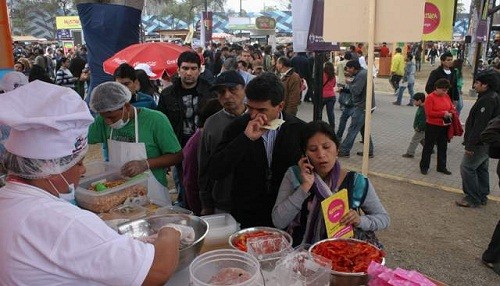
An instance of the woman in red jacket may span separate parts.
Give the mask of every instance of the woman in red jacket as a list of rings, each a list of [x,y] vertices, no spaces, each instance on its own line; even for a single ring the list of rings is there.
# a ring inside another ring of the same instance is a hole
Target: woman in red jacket
[[[425,137],[425,142],[420,163],[420,169],[422,174],[426,175],[429,168],[431,154],[435,144],[437,146],[437,171],[451,176],[451,172],[446,168],[447,136],[447,132],[452,120],[452,111],[454,107],[447,93],[450,83],[447,79],[438,79],[434,85],[434,91],[428,95],[425,101],[426,126]]]
[[[336,85],[336,80],[335,76],[334,67],[331,62],[327,62],[324,64],[323,77],[323,90],[322,95],[323,99],[322,108],[326,105],[328,121],[332,128],[335,130],[335,124],[334,107],[336,100],[335,91],[334,89]]]

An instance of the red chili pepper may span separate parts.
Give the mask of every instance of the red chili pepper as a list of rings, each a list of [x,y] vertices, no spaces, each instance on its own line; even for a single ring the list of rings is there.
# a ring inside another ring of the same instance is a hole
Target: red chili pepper
[[[320,255],[332,261],[332,270],[340,272],[366,272],[371,261],[381,262],[384,256],[384,253],[373,246],[365,242],[350,241],[344,240],[333,240],[320,243],[312,249],[313,253]]]

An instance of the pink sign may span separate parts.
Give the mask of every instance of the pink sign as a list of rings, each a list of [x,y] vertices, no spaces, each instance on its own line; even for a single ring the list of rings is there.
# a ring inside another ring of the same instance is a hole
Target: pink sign
[[[439,26],[441,19],[440,11],[439,10],[437,6],[431,3],[427,2],[425,4],[424,22],[423,31],[424,34],[429,34],[436,30]]]
[[[336,199],[338,200],[333,200],[330,204],[328,208],[328,219],[333,223],[339,223],[344,213],[345,208],[344,203],[341,199]]]

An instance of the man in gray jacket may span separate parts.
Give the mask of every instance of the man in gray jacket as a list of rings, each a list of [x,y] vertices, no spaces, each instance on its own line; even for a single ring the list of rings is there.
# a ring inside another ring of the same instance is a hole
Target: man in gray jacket
[[[246,107],[244,103],[245,95],[245,82],[242,76],[236,70],[229,70],[221,73],[216,79],[215,84],[211,89],[215,91],[221,104],[224,108],[207,119],[205,123],[203,133],[198,152],[198,160],[199,164],[198,175],[198,181],[200,198],[202,207],[201,214],[206,215],[223,212],[230,212],[231,200],[230,196],[232,184],[232,175],[229,175],[222,179],[215,181],[208,178],[208,164],[210,156],[214,153],[217,146],[221,140],[224,129],[235,119],[245,113]]]
[[[354,106],[354,110],[352,116],[350,125],[345,139],[343,140],[339,150],[339,157],[349,157],[353,145],[357,135],[364,128],[365,116],[366,95],[367,91],[367,70],[362,68],[358,60],[351,60],[346,63],[346,70],[353,78],[352,82],[345,88],[342,88],[347,90],[351,93]],[[369,158],[373,157],[374,148],[372,139],[370,134]],[[375,105],[375,97],[373,92],[372,95],[372,112]],[[363,152],[357,152],[358,155],[362,156]]]

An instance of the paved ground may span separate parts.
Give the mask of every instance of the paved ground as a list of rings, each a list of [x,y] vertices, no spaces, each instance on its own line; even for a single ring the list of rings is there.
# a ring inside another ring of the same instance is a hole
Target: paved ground
[[[462,137],[455,137],[448,145],[447,167],[452,173],[451,177],[435,171],[436,155],[432,156],[428,175],[420,175],[419,164],[422,148],[418,146],[415,158],[409,159],[400,156],[405,153],[413,133],[413,121],[416,108],[404,105],[400,106],[391,105],[395,98],[390,91],[391,89],[387,78],[376,78],[375,83],[377,110],[372,114],[372,131],[375,148],[375,158],[369,160],[369,172],[395,179],[407,181],[422,185],[444,189],[455,192],[461,193],[460,163],[463,157],[464,149],[462,143]],[[350,168],[361,170],[362,158],[356,155],[356,151],[362,151],[363,146],[359,142],[359,135],[351,152],[351,157],[342,159],[343,165]],[[490,182],[492,199],[500,199],[500,191],[496,174],[497,160],[490,159]],[[421,73],[417,73],[417,79],[415,91],[424,91],[425,84],[430,70],[436,68],[424,63]],[[309,103],[302,103],[299,108],[298,117],[307,122],[311,121],[313,117],[313,105]],[[464,123],[475,99],[465,96],[461,119]],[[472,83],[469,69],[465,68],[464,73],[464,94],[468,95],[468,91]],[[338,121],[341,113],[338,102],[335,106],[336,126],[338,126]],[[407,90],[403,99],[403,103],[407,104],[409,96]],[[326,110],[323,114],[323,119],[326,120]]]

